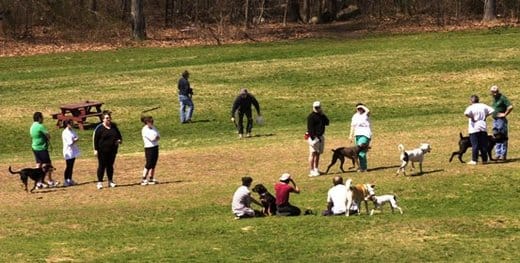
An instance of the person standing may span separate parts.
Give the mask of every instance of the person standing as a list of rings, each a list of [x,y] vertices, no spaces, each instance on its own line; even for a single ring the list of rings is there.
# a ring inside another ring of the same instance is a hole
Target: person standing
[[[358,154],[359,164],[360,166],[358,170],[360,172],[366,172],[368,167],[367,160],[367,153],[372,136],[370,118],[370,111],[363,103],[358,103],[356,106],[356,113],[352,116],[350,133],[349,135],[349,139],[352,143],[353,138],[355,138],[354,143],[361,148]]]
[[[252,198],[249,188],[254,180],[250,177],[242,177],[242,185],[234,192],[231,206],[233,214],[234,214],[236,219],[259,216],[263,215],[261,211],[251,209],[251,204],[252,202],[260,206],[262,206],[261,202],[257,201],[256,199]]]
[[[77,144],[79,138],[75,132],[72,127],[72,120],[64,120],[63,123],[64,129],[62,133],[63,153],[64,158],[66,162],[66,168],[64,172],[64,187],[75,185],[75,183],[72,179],[74,163],[76,158],[80,153],[79,148]]]
[[[506,96],[499,92],[499,86],[493,85],[490,89],[491,94],[493,98],[492,108],[494,109],[493,116],[493,134],[497,142],[496,141],[495,151],[497,160],[502,161],[507,161],[508,133],[508,124],[507,117],[513,109],[513,106]]]
[[[102,189],[103,185],[102,184],[105,170],[108,178],[108,187],[117,187],[113,180],[114,168],[114,164],[118,150],[119,145],[122,143],[122,136],[116,124],[112,122],[111,113],[108,111],[103,111],[102,115],[104,121],[95,128],[93,136],[94,152],[98,159],[97,178],[98,180],[97,185],[97,189]]]
[[[333,181],[333,187],[328,190],[327,197],[327,210],[323,211],[322,215],[326,216],[335,215],[340,215],[345,214],[346,210],[347,196],[347,192],[348,192],[347,188],[343,183],[343,178],[340,176],[335,176],[332,181]]]
[[[307,132],[306,136],[308,136],[307,141],[309,145],[309,160],[310,170],[309,177],[319,176],[321,174],[319,171],[319,165],[320,155],[324,152],[325,139],[324,135],[325,131],[325,126],[329,126],[329,119],[324,113],[321,107],[321,103],[319,101],[315,101],[312,106],[314,110],[307,116]]]
[[[146,162],[143,171],[141,185],[155,184],[159,182],[155,178],[155,168],[158,160],[159,154],[159,143],[160,135],[158,131],[154,125],[154,119],[150,116],[144,116],[141,121],[145,124],[141,131],[142,136],[144,144],[145,158]]]
[[[43,124],[43,114],[40,112],[35,112],[33,115],[33,122],[31,126],[29,131],[32,141],[31,147],[35,158],[37,168],[40,168],[44,165],[52,165],[48,149],[49,148],[50,140],[51,136],[46,128]],[[58,186],[59,182],[52,180],[52,168],[46,174],[48,179],[47,184],[49,187],[53,187]],[[44,181],[40,181],[42,182],[37,182],[37,187],[42,189]]]
[[[464,114],[468,119],[468,131],[472,148],[472,160],[468,164],[472,165],[476,165],[478,160],[479,151],[482,158],[482,163],[484,164],[488,162],[488,157],[487,152],[488,146],[487,129],[486,118],[494,112],[493,108],[485,104],[479,102],[479,97],[476,95],[472,95],[470,98],[470,105],[465,109]]]
[[[299,194],[300,190],[294,181],[289,173],[283,173],[274,187],[275,192],[275,196],[277,208],[277,215],[284,216],[297,216],[301,214],[300,208],[294,206],[289,203],[289,196],[291,192]],[[291,187],[290,182],[292,185]]]
[[[181,78],[178,81],[178,97],[180,105],[180,120],[183,124],[192,122],[192,117],[194,110],[194,105],[192,99],[193,94],[193,90],[190,85],[189,79],[190,73],[186,70],[181,74]]]
[[[251,107],[254,106],[259,117],[261,117],[260,106],[256,98],[251,94],[250,94],[246,88],[242,88],[239,93],[239,94],[235,99],[232,106],[231,113],[231,120],[235,125],[239,134],[239,138],[243,138],[244,129],[243,124],[243,120],[244,114],[247,118],[246,131],[246,137],[251,137],[251,133],[253,125],[252,111]],[[238,124],[235,120],[235,115],[238,110]]]

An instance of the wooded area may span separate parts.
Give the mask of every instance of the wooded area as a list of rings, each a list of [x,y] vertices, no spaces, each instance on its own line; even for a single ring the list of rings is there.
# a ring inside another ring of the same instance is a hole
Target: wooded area
[[[302,25],[322,23],[329,23],[335,21],[358,21],[366,23],[379,23],[388,19],[393,19],[404,23],[421,25],[426,20],[438,26],[454,25],[466,21],[492,21],[497,19],[511,23],[519,23],[520,0],[336,0],[124,0],[112,1],[90,0],[0,0],[0,37],[15,39],[34,38],[36,31],[54,36],[73,39],[78,38],[101,37],[91,32],[121,32],[121,29],[127,29],[129,33],[118,37],[145,39],[149,30],[161,28],[167,28],[181,30],[194,30],[205,29],[216,37],[224,32],[226,27],[239,27],[245,31],[263,24],[278,24],[284,27],[288,23],[297,23]]]

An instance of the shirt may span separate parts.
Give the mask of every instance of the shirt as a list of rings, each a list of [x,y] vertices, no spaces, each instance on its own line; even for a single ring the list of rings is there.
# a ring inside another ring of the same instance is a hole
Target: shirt
[[[276,205],[280,206],[289,204],[289,196],[290,192],[294,192],[294,188],[290,185],[282,182],[277,182],[274,187],[276,198]]]
[[[345,213],[346,211],[347,193],[347,189],[345,185],[343,184],[338,184],[329,189],[327,196],[327,202],[332,202],[333,204],[332,211],[334,214],[338,214]]]
[[[73,141],[78,138],[77,134],[71,129],[67,128],[65,128],[62,133],[63,153],[65,160],[76,158],[80,153],[78,145]]]
[[[159,134],[158,130],[153,125],[151,128],[146,125],[142,128],[142,136],[144,144],[144,148],[151,148],[157,146],[158,146],[158,139],[160,135]]]
[[[486,117],[495,111],[494,109],[487,105],[482,103],[474,103],[468,106],[464,112],[464,115],[469,116],[468,121],[468,133],[471,134],[479,132],[487,132]]]
[[[329,120],[325,114],[320,114],[314,111],[308,115],[307,120],[307,130],[312,140],[315,137],[323,136],[325,132],[325,126],[329,126]]]
[[[37,122],[33,122],[33,123],[30,128],[30,135],[32,139],[32,149],[36,151],[40,151],[47,150],[48,148],[47,136],[48,132],[46,128],[41,123]]]
[[[507,108],[508,108],[511,104],[507,97],[501,94],[498,94],[498,96],[494,97],[492,106],[495,111],[493,113],[493,118],[496,118],[497,113],[505,113]]]
[[[241,186],[239,187],[238,187],[233,196],[232,203],[232,210],[234,213],[242,211],[245,208],[249,208],[251,205],[251,201],[250,192],[247,186]]]
[[[351,122],[351,127],[355,128],[354,129],[354,136],[360,136],[358,135],[365,136],[371,138],[372,133],[371,132],[371,128],[370,121],[369,117],[367,113],[359,114],[361,113],[357,112],[353,115]]]
[[[193,91],[188,80],[188,79],[185,78],[183,77],[179,79],[178,83],[178,87],[179,95],[182,95],[190,97],[193,95]]]

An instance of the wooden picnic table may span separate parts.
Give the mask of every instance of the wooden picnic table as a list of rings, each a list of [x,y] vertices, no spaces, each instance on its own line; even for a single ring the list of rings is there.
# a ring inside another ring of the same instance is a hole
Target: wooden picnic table
[[[61,127],[64,120],[71,120],[78,125],[81,130],[84,130],[84,124],[87,118],[93,117],[97,117],[102,122],[102,111],[101,107],[104,102],[86,100],[88,101],[73,103],[62,105],[60,107],[61,112],[52,114],[53,119],[57,119],[57,128]]]

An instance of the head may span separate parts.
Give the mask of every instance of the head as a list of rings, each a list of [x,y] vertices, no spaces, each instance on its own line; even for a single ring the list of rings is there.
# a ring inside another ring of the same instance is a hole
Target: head
[[[248,90],[246,88],[242,88],[239,92],[239,95],[244,98],[245,97],[248,95]]]
[[[65,120],[62,122],[63,128],[72,128],[73,121],[71,120]]]
[[[266,187],[262,184],[257,184],[253,187],[252,191],[257,193],[260,194],[266,193],[267,191]]]
[[[356,111],[362,114],[363,113],[365,112],[365,105],[362,103],[357,103],[356,106]]]
[[[338,185],[343,184],[343,178],[340,176],[335,176],[332,180],[334,186]]]
[[[186,70],[181,74],[183,78],[188,79],[190,74],[190,73]]]
[[[431,150],[431,146],[427,143],[421,143],[420,147],[419,147],[422,151],[426,153],[426,152],[430,152]]]
[[[246,177],[242,177],[242,185],[248,187],[250,187],[253,181],[253,179],[251,177],[247,176]]]
[[[319,101],[314,101],[312,107],[313,107],[313,111],[316,112],[320,112],[321,110],[321,102]]]
[[[490,87],[490,92],[493,97],[496,97],[500,95],[499,88],[497,85],[494,85]]]
[[[103,119],[103,123],[106,124],[111,124],[111,112],[107,110],[106,110],[102,112]]]
[[[141,116],[141,122],[142,122],[146,125],[153,125],[153,123],[154,121],[152,116]]]
[[[375,196],[375,186],[376,185],[367,183],[365,184],[364,185],[367,191],[368,196],[367,197]]]
[[[291,175],[288,173],[284,173],[280,176],[279,181],[281,182],[288,183],[291,179]]]
[[[42,123],[43,121],[43,114],[40,112],[34,112],[33,117],[33,121],[36,122]]]
[[[479,103],[479,97],[476,95],[472,95],[471,94],[470,99],[471,104],[478,103]]]

